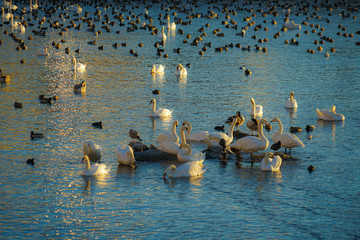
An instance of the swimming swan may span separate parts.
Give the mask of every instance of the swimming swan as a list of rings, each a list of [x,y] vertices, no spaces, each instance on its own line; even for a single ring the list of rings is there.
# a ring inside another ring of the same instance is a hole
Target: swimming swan
[[[199,177],[203,175],[203,174],[206,170],[206,169],[202,167],[204,166],[203,164],[199,164],[199,162],[187,162],[177,167],[174,165],[170,165],[164,172],[163,178],[165,179],[167,174],[168,177]]]
[[[85,168],[81,173],[81,175],[89,176],[93,176],[98,175],[108,174],[111,168],[112,167],[107,167],[105,164],[101,163],[96,163],[92,165],[90,165],[89,157],[86,155],[84,155],[84,156],[81,163],[85,162],[86,163]]]
[[[260,137],[252,136],[247,136],[239,139],[234,143],[229,145],[230,147],[247,152],[249,152],[252,160],[253,160],[253,153],[262,150],[266,150],[269,144],[269,143],[268,139],[264,136],[263,131],[263,125],[268,122],[264,119],[259,120],[258,129],[258,136]]]
[[[102,155],[102,147],[99,145],[98,145],[91,141],[87,141],[83,143],[83,151],[84,155],[87,155],[90,161],[93,162],[100,162]]]
[[[193,141],[205,141],[206,136],[210,133],[207,131],[192,131],[192,125],[189,121],[185,120],[183,123],[184,126],[185,124],[188,128],[188,133],[186,135],[186,140]]]
[[[73,60],[74,67],[74,71],[80,71],[80,72],[85,70],[86,69],[86,65],[78,62],[77,61],[75,57],[74,56],[72,60]]]
[[[175,75],[180,76],[186,76],[187,74],[187,69],[185,67],[184,68],[182,64],[178,64],[177,69],[176,67]]]
[[[164,66],[160,64],[154,64],[152,67],[151,71],[150,72],[150,73],[155,74],[165,73],[164,72],[165,66]]]
[[[167,37],[164,31],[164,26],[162,26],[162,28],[161,33],[160,31],[157,36],[160,40],[161,39],[165,41]]]
[[[288,19],[285,23],[284,21],[283,27],[287,28],[288,29],[299,29],[299,30],[301,29],[301,25],[299,24],[295,24],[294,21],[291,21],[291,23]]]
[[[151,99],[149,104],[152,104],[152,110],[150,114],[150,117],[166,117],[171,116],[171,115],[174,110],[170,110],[165,108],[160,108],[156,109],[156,101],[155,99]]]
[[[126,144],[121,144],[116,147],[116,153],[117,159],[119,164],[124,165],[130,165],[135,167],[136,165],[136,161],[134,155],[133,148]]]
[[[175,120],[173,123],[172,127],[171,132],[166,132],[159,134],[156,140],[159,143],[170,141],[177,143],[179,142],[179,137],[176,132],[176,127],[178,127],[178,120]]]
[[[49,56],[48,48],[43,48],[45,49],[38,49],[36,53],[36,55],[41,56]]]
[[[334,106],[332,106],[330,110],[326,109],[318,110],[320,109],[316,108],[316,113],[319,120],[336,121],[343,121],[345,120],[345,116],[341,114],[337,113],[336,112],[336,107]]]
[[[305,147],[305,146],[301,140],[298,137],[291,133],[283,133],[283,126],[279,118],[275,117],[271,122],[276,122],[278,123],[279,129],[277,133],[272,136],[273,141],[277,143],[279,141],[281,142],[281,146],[285,148],[285,155],[286,153],[286,149],[289,148],[290,150],[290,156],[291,154],[291,149],[295,147]]]
[[[261,118],[263,115],[263,106],[261,105],[257,105],[255,104],[255,100],[252,98],[251,97],[251,102],[252,108],[250,112],[250,116],[256,118]]]
[[[290,92],[290,96],[285,102],[285,108],[296,109],[298,106],[296,99],[294,97],[294,92],[292,91]]]
[[[187,126],[186,125],[182,125],[182,126],[180,129],[181,147],[177,155],[177,159],[181,162],[188,162],[199,161],[201,164],[205,159],[205,154],[199,151],[199,150],[194,149],[193,150],[189,144],[187,144],[185,136],[185,131],[187,130]]]
[[[276,171],[280,170],[280,167],[282,163],[282,160],[280,156],[279,155],[275,155],[275,157],[272,152],[267,152],[265,155],[264,159],[261,162],[261,170],[264,171]]]

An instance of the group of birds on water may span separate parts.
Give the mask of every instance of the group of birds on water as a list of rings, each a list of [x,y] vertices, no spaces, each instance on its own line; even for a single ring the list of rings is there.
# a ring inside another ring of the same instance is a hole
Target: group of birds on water
[[[123,144],[119,145],[115,148],[118,163],[121,165],[128,165],[135,168],[137,165],[134,152],[140,152],[144,153],[148,150],[156,151],[159,154],[170,154],[177,158],[178,161],[183,164],[178,167],[174,165],[169,166],[165,171],[163,177],[190,177],[201,176],[206,170],[203,163],[206,158],[205,153],[194,148],[187,142],[202,142],[207,144],[208,149],[212,149],[216,148],[220,149],[219,155],[219,159],[226,163],[228,158],[228,154],[243,152],[250,153],[251,161],[252,165],[254,161],[253,153],[267,150],[270,141],[264,136],[263,127],[268,131],[272,130],[271,122],[276,122],[278,126],[278,131],[271,137],[274,143],[270,147],[274,152],[267,151],[260,165],[261,170],[266,171],[279,171],[282,163],[282,158],[289,158],[286,154],[287,149],[289,149],[290,158],[292,148],[299,147],[305,147],[304,143],[294,134],[290,132],[284,132],[283,126],[279,118],[275,117],[269,124],[263,117],[263,109],[262,105],[257,105],[253,98],[250,99],[251,109],[249,113],[251,119],[247,121],[246,126],[252,131],[251,135],[238,131],[238,127],[245,123],[245,117],[238,111],[235,115],[228,118],[225,122],[230,125],[228,133],[224,133],[224,126],[216,126],[214,132],[208,131],[192,131],[192,126],[190,122],[185,120],[180,128],[180,138],[175,130],[179,125],[178,119],[174,121],[170,131],[164,132],[158,135],[156,139],[156,144],[151,144],[149,147],[142,143],[142,139],[137,131],[133,129],[129,129],[129,135],[133,140],[128,144]],[[86,163],[81,175],[99,175],[109,173],[111,168],[100,162],[102,155],[102,147],[91,141],[87,141],[83,143],[83,158],[82,162]],[[333,108],[320,110],[316,107],[316,113],[319,120],[332,121],[344,121],[345,117],[335,111],[335,106],[331,106]],[[153,118],[161,118],[171,116],[173,111],[165,108],[156,108],[156,102],[154,98],[150,102],[153,106],[149,116]],[[285,101],[284,108],[295,109],[298,107],[296,99],[294,97],[294,92],[290,92],[290,97]],[[32,140],[36,138],[42,138],[44,134],[32,132],[30,136]],[[91,124],[97,128],[102,128],[104,122],[100,121]],[[308,133],[315,130],[315,126],[307,125],[305,129]],[[285,148],[285,154],[281,156],[275,152],[283,147]],[[296,132],[302,131],[300,127],[291,127],[289,131]],[[316,168],[311,165],[307,168],[311,172]],[[258,135],[252,135],[255,130]],[[34,164],[33,159],[30,164]]]
[[[182,165],[178,167],[171,165],[164,171],[164,176],[175,177],[201,176],[205,171],[204,164],[205,154],[191,146],[187,141],[196,141],[205,142],[209,148],[220,147],[219,159],[227,160],[227,155],[235,150],[249,153],[253,161],[253,153],[266,150],[270,144],[263,132],[263,127],[270,132],[272,126],[263,118],[263,110],[261,105],[256,105],[255,100],[251,97],[252,108],[250,113],[251,119],[245,124],[251,130],[252,134],[243,136],[234,141],[234,128],[238,129],[246,120],[239,112],[226,121],[230,126],[227,134],[223,133],[225,126],[216,126],[217,132],[201,131],[192,131],[192,124],[186,120],[180,128],[180,138],[176,132],[176,128],[179,124],[177,119],[173,123],[171,132],[162,133],[157,137],[156,142],[151,148],[160,151],[175,155]],[[198,5],[195,1],[187,7],[175,1],[169,9],[162,3],[162,10],[169,12],[172,8],[175,22],[171,22],[169,13],[163,15],[161,12],[157,18],[162,26],[160,30],[152,24],[154,20],[149,14],[151,3],[145,8],[145,12],[138,15],[129,11],[129,15],[125,17],[126,5],[122,5],[122,13],[112,5],[100,4],[106,9],[111,9],[115,19],[119,20],[119,25],[124,26],[125,18],[128,22],[127,33],[139,29],[148,30],[161,41],[154,44],[157,49],[157,55],[160,56],[164,50],[160,48],[166,40],[165,26],[171,31],[176,31],[178,25],[189,25],[194,18],[220,19],[220,15],[214,12],[217,10],[225,14],[225,19],[222,23],[226,29],[242,30],[235,35],[245,36],[255,24],[254,19],[257,13],[264,17],[268,15],[278,16],[277,3],[266,3],[268,11],[264,12],[261,7],[262,2],[256,3],[260,8],[256,10],[247,2],[243,3],[244,7],[235,6],[232,10],[233,3],[222,3],[221,9],[219,2],[215,1],[206,14],[193,13]],[[96,30],[95,22],[102,22],[102,28],[110,32],[110,26],[114,26],[115,22],[109,20],[109,14],[102,15],[98,5],[93,17],[87,11],[81,17],[82,11],[81,5],[75,4],[66,7],[58,3],[62,11],[59,15],[59,19],[55,20],[56,7],[50,5],[41,8],[30,0],[30,7],[19,9],[10,2],[4,0],[2,11],[3,25],[10,24],[12,31],[9,35],[19,44],[18,48],[26,50],[27,48],[23,40],[16,36],[13,31],[25,32],[27,26],[36,26],[32,21],[37,19],[39,8],[47,13],[40,21],[37,30],[33,30],[34,35],[45,36],[48,28],[44,26],[45,21],[49,23],[49,27],[53,29],[62,29],[58,34],[62,36],[71,28],[81,30],[81,24],[76,24],[75,21],[81,21],[88,25],[88,31],[93,32],[95,36],[102,34],[102,30]],[[109,173],[110,168],[100,162],[102,154],[102,147],[90,141],[86,141],[83,145],[85,167],[81,175],[96,175]],[[277,133],[272,136],[274,143],[270,148],[275,151],[283,147],[291,152],[292,148],[305,146],[299,138],[291,132],[301,131],[298,127],[294,127],[290,133],[284,133],[282,124],[279,118],[275,117],[271,122],[276,122],[279,128]],[[283,5],[278,5],[284,9],[285,17],[281,31],[287,31],[287,29],[301,29],[301,25],[289,20],[290,13],[288,9],[295,6],[300,7],[297,16],[308,15],[309,2],[303,5],[287,3]],[[134,156],[134,146],[123,144],[116,147],[116,154],[119,164],[136,167],[136,160]],[[280,169],[282,158],[267,151],[261,163],[261,169],[267,171],[276,171]],[[337,113],[334,105],[330,110],[325,109],[321,110],[315,109],[318,119],[329,121],[344,121],[346,117]],[[173,111],[165,108],[156,108],[156,100],[152,99],[149,103],[153,106],[149,117],[164,117],[171,116]],[[245,26],[239,27],[237,23],[231,16],[236,16],[236,10],[249,12],[249,16],[244,17]],[[199,34],[189,45],[196,46],[206,37],[205,27],[209,28],[211,24],[207,24],[198,30]],[[74,73],[85,71],[87,66],[72,56],[73,67]],[[319,26],[313,26],[312,33],[316,33],[316,29],[322,29],[318,34],[321,39],[316,44],[326,41],[333,42],[331,38],[323,36],[324,29]],[[307,21],[313,18],[320,19],[318,6],[313,5],[314,12],[303,21],[302,25],[308,25]],[[160,64],[154,64],[150,70],[152,74],[164,74],[165,66]],[[298,107],[292,91],[290,97],[285,104],[286,108],[294,109]],[[174,73],[178,76],[187,76],[187,70],[182,64],[178,64]],[[86,83],[84,81],[75,85],[73,90],[77,93],[86,93]],[[135,140],[135,146],[142,140],[136,130],[131,129],[128,134]],[[70,25],[66,26],[58,20],[69,19],[69,11],[79,18],[70,21]],[[193,37],[179,28],[177,34],[186,36],[182,43],[186,44]],[[342,11],[340,15],[344,18],[350,17],[352,12],[359,9],[348,6],[348,13]],[[40,103],[49,103],[56,100],[56,96],[49,98],[39,95]],[[48,46],[35,52],[39,56],[49,56]],[[342,2],[325,5],[328,9],[330,17],[333,9],[342,4]],[[235,45],[231,43],[224,46],[214,48],[216,52],[227,50]],[[212,44],[208,41],[198,53],[202,56]],[[44,137],[43,133],[36,133],[32,131],[30,135],[31,140]],[[224,33],[219,28],[212,31],[217,37],[223,37]],[[345,33],[337,34],[352,38],[353,34],[345,34],[346,29],[343,25],[338,27]],[[187,20],[177,17],[176,11],[188,14]],[[259,44],[269,41],[268,39],[257,39],[255,34],[251,37]],[[255,32],[261,29],[268,32],[268,28],[259,24],[254,27]],[[1,83],[11,80],[1,72]],[[266,53],[268,48],[262,48],[256,44],[255,49]],[[104,124],[100,121],[92,124],[94,127],[101,128]],[[14,108],[23,108],[21,103],[15,102]],[[61,48],[61,44],[53,42],[53,46],[57,49]],[[306,131],[313,131],[316,127],[308,125]],[[246,75],[250,75],[251,71],[242,66]],[[144,17],[149,23],[141,23],[140,16]],[[292,38],[291,45],[297,45],[298,41]],[[129,52],[135,56],[139,56],[132,48]],[[243,51],[250,51],[251,47],[242,47]],[[280,36],[280,31],[274,35],[274,40]],[[174,53],[180,54],[180,48],[174,49]],[[28,164],[34,164],[34,159],[28,159]],[[88,43],[96,46],[96,39]],[[65,48],[65,53],[69,54],[69,48]],[[272,20],[271,24],[276,25],[276,21]],[[235,47],[241,48],[240,42]],[[103,50],[103,46],[99,46],[99,50]],[[165,17],[168,22],[162,22]],[[268,23],[265,18],[262,23]],[[300,38],[300,32],[295,36]],[[79,48],[74,52],[79,54]],[[30,35],[28,40],[34,39]],[[121,46],[128,46],[124,42]],[[116,48],[118,44],[112,44]],[[9,34],[5,29],[4,33]],[[356,16],[352,16],[355,21]],[[143,45],[139,43],[139,48]],[[257,131],[257,136],[253,135]],[[327,23],[331,22],[327,19]]]

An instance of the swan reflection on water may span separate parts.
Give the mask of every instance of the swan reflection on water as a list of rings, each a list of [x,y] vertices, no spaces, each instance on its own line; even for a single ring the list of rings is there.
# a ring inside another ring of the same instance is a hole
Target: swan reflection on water
[[[180,85],[181,86],[186,86],[184,84],[188,83],[187,82],[187,76],[177,76],[177,81]]]
[[[152,78],[152,81],[158,83],[165,83],[165,79],[164,76],[165,76],[164,72],[160,72],[162,73],[155,73],[157,74],[153,73],[151,74]]]
[[[150,117],[152,125],[152,129],[155,130],[156,130],[156,123],[158,120],[161,124],[162,122],[162,127],[165,129],[169,129],[172,123],[172,116],[163,116],[161,117]]]
[[[178,184],[181,184],[181,186],[185,186],[186,183],[190,183],[188,184],[196,186],[201,186],[201,182],[203,178],[203,176],[198,176],[200,177],[191,177],[173,178],[166,178],[163,182],[171,187],[175,187],[177,183]]]
[[[336,133],[336,126],[343,127],[345,126],[345,121],[331,121],[321,120],[317,120],[317,126],[318,126],[326,128],[331,128],[332,141],[336,142],[335,141]]]
[[[117,174],[121,174],[126,175],[134,174],[135,172],[135,167],[134,167],[130,165],[118,165],[117,170]]]
[[[296,112],[297,114],[297,109],[295,108],[285,108],[285,109],[289,114],[290,118],[296,118],[297,116]]]
[[[91,187],[97,186],[101,186],[103,187],[108,185],[107,178],[108,180],[110,174],[106,174],[108,175],[101,175],[91,176],[81,175],[84,181],[84,185],[82,187],[84,191],[90,191],[91,189]]]

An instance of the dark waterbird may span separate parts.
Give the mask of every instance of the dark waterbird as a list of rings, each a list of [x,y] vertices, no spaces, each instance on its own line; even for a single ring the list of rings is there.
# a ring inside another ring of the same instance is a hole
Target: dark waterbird
[[[94,127],[102,129],[103,127],[103,122],[101,121],[97,122],[92,123],[92,127],[93,125]]]
[[[30,136],[31,140],[34,140],[36,138],[42,138],[45,136],[41,133],[36,133],[32,131],[31,132]]]
[[[282,146],[281,145],[281,141],[277,141],[279,142],[272,144],[270,148],[275,151],[279,150]]]
[[[27,158],[26,163],[30,165],[34,165],[34,158],[30,158],[32,159],[28,159]]]
[[[129,135],[132,139],[136,139],[140,141],[142,141],[142,139],[141,139],[139,134],[136,130],[132,129],[129,130]]]

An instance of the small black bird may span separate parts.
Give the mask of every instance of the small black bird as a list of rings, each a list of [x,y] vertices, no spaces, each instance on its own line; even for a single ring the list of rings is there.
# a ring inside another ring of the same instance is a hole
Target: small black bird
[[[156,95],[156,94],[160,94],[160,90],[156,89],[151,92]]]
[[[307,132],[314,131],[315,130],[315,126],[309,125],[306,126],[306,130]]]
[[[92,127],[93,125],[94,127],[102,129],[103,125],[103,123],[101,120],[100,122],[96,122],[92,123]]]
[[[272,144],[270,148],[275,151],[279,150],[282,146],[281,145],[281,141],[277,141],[279,142]]]
[[[44,137],[42,133],[36,133],[32,131],[31,132],[30,136],[31,140],[32,140],[36,138],[43,138]]]
[[[28,159],[27,158],[26,163],[30,165],[34,165],[34,158],[30,159]]]
[[[311,165],[309,165],[308,168],[309,173],[310,173],[315,170],[315,167]]]
[[[225,130],[225,126],[223,125],[221,126],[215,126],[214,129],[215,130],[224,132]]]

